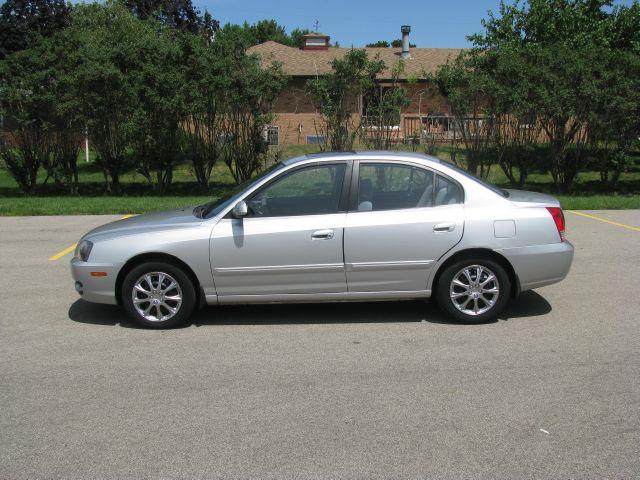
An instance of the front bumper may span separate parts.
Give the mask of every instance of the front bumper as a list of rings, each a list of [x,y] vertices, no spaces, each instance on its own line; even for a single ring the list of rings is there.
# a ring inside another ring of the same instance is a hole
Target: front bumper
[[[528,290],[559,282],[565,278],[569,272],[574,254],[574,247],[569,241],[543,245],[497,249],[496,251],[505,257],[512,265],[519,279],[522,291]]]
[[[117,304],[115,289],[117,275],[122,265],[116,264],[84,262],[77,258],[73,258],[71,262],[71,269],[72,277],[76,283],[76,289],[83,299],[90,302],[106,304]],[[104,272],[107,276],[94,276],[90,272]]]

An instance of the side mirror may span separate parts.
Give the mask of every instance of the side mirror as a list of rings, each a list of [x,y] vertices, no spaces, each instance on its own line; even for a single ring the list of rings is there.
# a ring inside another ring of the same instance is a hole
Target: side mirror
[[[232,211],[232,215],[236,218],[242,218],[248,215],[248,207],[246,202],[244,201],[239,201],[234,207]]]

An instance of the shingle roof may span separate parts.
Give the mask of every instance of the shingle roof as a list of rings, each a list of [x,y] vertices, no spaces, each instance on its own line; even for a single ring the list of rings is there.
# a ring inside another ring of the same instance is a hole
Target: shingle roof
[[[268,41],[261,44],[250,47],[247,53],[259,55],[264,66],[270,65],[274,62],[280,62],[285,74],[292,76],[299,76],[308,77],[331,72],[330,64],[333,59],[343,57],[351,48],[336,48],[332,47],[326,50],[302,50],[298,48],[291,47],[272,41]],[[406,68],[399,78],[404,79],[412,77],[420,78],[424,77],[423,73],[434,73],[439,66],[455,59],[460,53],[462,49],[428,48],[410,48],[411,59],[404,60]],[[377,57],[385,62],[387,69],[380,77],[384,79],[391,77],[391,70],[401,58],[401,48],[386,48],[364,48],[367,52],[370,59]]]

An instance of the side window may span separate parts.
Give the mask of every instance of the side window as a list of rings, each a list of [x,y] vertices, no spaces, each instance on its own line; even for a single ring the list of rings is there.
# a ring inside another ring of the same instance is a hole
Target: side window
[[[420,168],[407,165],[378,163],[361,163],[359,169],[357,211],[372,211],[427,207],[432,206],[434,185],[433,178],[433,172]]]
[[[346,165],[342,163],[308,167],[287,173],[252,196],[247,202],[252,216],[257,217],[291,216],[335,213],[338,211]]]
[[[436,181],[434,204],[436,206],[462,203],[463,197],[461,189],[459,185],[439,175],[438,174]]]

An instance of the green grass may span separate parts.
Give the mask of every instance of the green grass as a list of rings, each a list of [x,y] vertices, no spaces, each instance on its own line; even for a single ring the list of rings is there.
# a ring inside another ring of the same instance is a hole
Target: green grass
[[[136,214],[197,205],[208,201],[212,198],[208,196],[189,196],[173,197],[145,196],[121,197],[103,196],[87,197],[83,196],[71,197],[52,196],[50,197],[21,197],[0,198],[0,216],[60,215],[125,214]]]
[[[102,173],[93,162],[86,163],[82,155],[79,163],[80,191],[78,196],[72,196],[61,191],[51,184],[43,186],[44,172],[39,173],[39,195],[34,197],[24,196],[6,170],[0,166],[0,215],[35,215],[114,214],[142,213],[199,204],[214,199],[234,187],[233,179],[225,164],[217,164],[212,175],[212,183],[208,192],[202,192],[197,184],[190,164],[177,165],[174,174],[174,183],[169,195],[159,196],[141,175],[134,171],[126,172],[121,178],[122,196],[112,196],[105,193],[105,185]],[[598,172],[581,172],[576,182],[573,196],[557,195],[565,209],[640,209],[640,169],[637,168],[622,175],[618,194],[607,194],[600,185]],[[549,174],[534,172],[529,177],[523,189],[556,194]],[[301,145],[278,147],[271,151],[271,161],[286,159],[297,155],[318,151],[317,146]],[[503,187],[509,187],[506,177],[498,167],[494,166],[489,176],[491,182]],[[439,156],[448,160],[449,152],[446,147],[440,149]]]
[[[610,209],[614,210],[629,209],[640,209],[640,195],[633,195],[625,196],[613,195],[609,196],[603,195],[581,196],[569,196],[557,195],[556,197],[560,200],[562,208],[568,210],[603,210]]]

